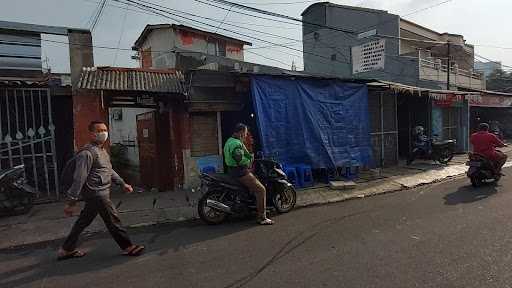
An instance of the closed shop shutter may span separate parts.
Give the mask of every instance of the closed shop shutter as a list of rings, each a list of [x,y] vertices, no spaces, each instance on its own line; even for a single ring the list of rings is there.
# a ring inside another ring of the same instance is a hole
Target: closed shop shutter
[[[217,117],[217,113],[192,113],[191,116],[191,157],[199,157],[211,155],[219,155]]]

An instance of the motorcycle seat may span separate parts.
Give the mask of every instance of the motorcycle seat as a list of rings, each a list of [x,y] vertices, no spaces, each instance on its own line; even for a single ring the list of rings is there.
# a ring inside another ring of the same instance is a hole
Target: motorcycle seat
[[[237,179],[227,174],[217,173],[210,174],[210,178],[211,177],[216,180],[223,183],[235,186],[243,186],[243,184]]]
[[[442,145],[456,143],[456,140],[444,140],[440,141],[437,141],[433,142],[433,144],[438,145]]]
[[[470,151],[469,156],[470,161],[480,161],[484,163],[483,165],[487,166],[488,167],[494,167],[494,166],[493,162],[483,155],[478,153],[471,152]]]

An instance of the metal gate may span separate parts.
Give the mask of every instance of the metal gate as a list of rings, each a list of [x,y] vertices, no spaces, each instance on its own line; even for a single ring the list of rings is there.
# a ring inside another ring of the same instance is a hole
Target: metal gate
[[[368,101],[371,125],[371,136],[373,156],[377,167],[387,167],[395,165],[398,163],[398,144],[397,97],[395,93],[379,91],[370,91]]]
[[[46,88],[0,88],[0,170],[23,164],[25,168],[25,176],[28,182],[37,192],[37,201],[51,201],[59,199],[58,182],[58,173],[55,146],[55,126],[52,119],[52,109],[50,91]]]

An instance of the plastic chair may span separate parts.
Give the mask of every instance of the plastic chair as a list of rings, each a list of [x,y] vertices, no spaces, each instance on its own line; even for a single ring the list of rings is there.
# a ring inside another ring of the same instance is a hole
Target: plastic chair
[[[201,173],[206,174],[211,174],[216,173],[216,168],[213,166],[206,166],[201,169]]]
[[[336,180],[337,172],[338,171],[334,168],[320,168],[319,171],[320,169],[319,181],[322,183],[329,184],[331,180],[332,181]]]
[[[349,166],[345,166],[345,170],[344,177],[345,178],[348,180],[353,180],[359,177],[359,163],[357,162],[351,162]]]
[[[310,187],[314,185],[312,169],[311,166],[304,164],[300,164],[296,166],[298,177],[299,186],[304,187]]]
[[[283,172],[287,175],[288,181],[297,187],[300,187],[300,184],[298,180],[298,176],[297,169],[293,166],[287,165],[283,165]]]

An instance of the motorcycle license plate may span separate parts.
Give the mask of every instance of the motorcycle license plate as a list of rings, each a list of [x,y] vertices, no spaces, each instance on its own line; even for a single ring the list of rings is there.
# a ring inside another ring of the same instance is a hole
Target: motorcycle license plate
[[[468,166],[473,167],[480,167],[482,163],[478,161],[469,161],[468,164]]]

